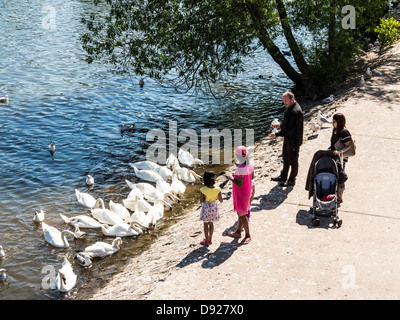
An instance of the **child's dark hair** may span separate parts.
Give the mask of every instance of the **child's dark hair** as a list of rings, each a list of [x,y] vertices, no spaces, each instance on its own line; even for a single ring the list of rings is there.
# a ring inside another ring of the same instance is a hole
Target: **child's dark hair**
[[[206,171],[204,174],[204,179],[203,177],[204,183],[204,185],[208,187],[213,187],[215,183],[215,173],[212,171]]]

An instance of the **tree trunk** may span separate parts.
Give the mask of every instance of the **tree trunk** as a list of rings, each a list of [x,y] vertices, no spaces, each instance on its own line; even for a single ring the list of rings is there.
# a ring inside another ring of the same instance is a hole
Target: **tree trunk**
[[[295,61],[300,71],[303,75],[308,75],[309,71],[309,68],[299,47],[292,32],[288,19],[286,10],[282,0],[275,0],[277,7],[281,23],[282,29],[283,27],[284,34],[291,50]]]
[[[332,0],[330,4],[329,20],[328,41],[328,48],[329,58],[330,56],[332,62],[335,58],[335,54],[336,50],[335,45],[335,35],[336,19],[335,12],[336,0]]]
[[[247,4],[254,27],[255,31],[258,33],[258,37],[265,48],[274,60],[281,68],[285,73],[296,85],[303,86],[304,84],[304,79],[303,75],[297,72],[281,52],[279,48],[275,44],[268,33],[265,27],[262,23],[262,14],[260,8],[253,2]]]

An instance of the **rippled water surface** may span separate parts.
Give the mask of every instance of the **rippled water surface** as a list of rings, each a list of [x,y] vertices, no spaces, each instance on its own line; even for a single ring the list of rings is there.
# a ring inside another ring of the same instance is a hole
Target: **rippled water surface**
[[[40,226],[32,221],[34,211],[41,207],[47,211],[46,222],[60,229],[69,229],[60,218],[59,212],[71,216],[90,213],[76,202],[74,188],[108,200],[121,203],[129,191],[124,179],[134,180],[129,162],[144,160],[146,150],[151,143],[145,140],[149,129],[158,128],[168,133],[169,120],[177,121],[178,131],[190,127],[198,132],[205,128],[253,128],[257,138],[265,133],[272,118],[282,113],[281,94],[292,85],[263,50],[247,61],[246,72],[230,80],[231,97],[217,101],[209,97],[184,95],[163,87],[146,78],[143,89],[138,86],[138,78],[119,74],[111,66],[100,63],[89,65],[85,62],[79,38],[83,30],[80,20],[93,9],[90,1],[77,0],[27,1],[0,0],[0,96],[9,94],[10,102],[0,106],[0,243],[6,252],[6,257],[0,260],[0,268],[7,268],[8,280],[0,286],[0,299],[62,299],[64,295],[43,288],[42,281],[46,274],[42,273],[43,266],[51,265],[59,269],[65,255],[72,261],[74,252],[99,240],[111,242],[112,238],[103,237],[99,231],[89,230],[86,240],[69,249],[56,249],[45,243]],[[74,270],[78,275],[78,287],[87,281],[104,278],[118,271],[122,261],[146,248],[156,235],[124,240],[121,251],[111,257],[97,261],[88,271],[73,263]],[[123,123],[136,123],[135,132],[122,135],[118,126]],[[87,173],[95,174],[96,184],[90,190],[85,186],[85,178]],[[180,206],[174,206],[174,210],[165,217],[166,225],[180,210]],[[49,141],[55,141],[57,151],[52,157],[48,150]],[[55,29],[49,28],[48,22],[55,22]],[[54,20],[45,18],[52,12]]]

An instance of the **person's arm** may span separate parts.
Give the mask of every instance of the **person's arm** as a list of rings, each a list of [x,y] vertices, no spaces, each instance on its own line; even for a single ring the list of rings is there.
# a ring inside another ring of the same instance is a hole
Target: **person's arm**
[[[228,177],[237,187],[241,188],[243,184],[243,176],[237,176],[235,179],[233,175],[232,175]]]
[[[218,195],[218,199],[222,204],[223,201],[222,194],[220,191]]]
[[[294,134],[297,129],[298,125],[300,125],[302,121],[302,114],[299,112],[293,112],[292,110],[292,112],[288,118],[287,121],[287,125],[274,135],[277,137],[280,136],[284,137],[289,135],[289,136]]]
[[[205,197],[203,193],[201,191],[200,196],[200,203],[203,203],[205,201]]]
[[[344,143],[345,146],[346,147],[340,150],[337,150],[333,151],[334,156],[335,155],[338,155],[342,153],[344,153],[350,149],[350,147],[351,141]]]

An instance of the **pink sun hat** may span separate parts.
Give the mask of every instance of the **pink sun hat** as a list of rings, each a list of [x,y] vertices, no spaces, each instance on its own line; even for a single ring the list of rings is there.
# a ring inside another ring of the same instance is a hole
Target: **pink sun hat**
[[[246,157],[247,155],[247,148],[244,146],[238,146],[236,149],[235,154],[242,157]]]

